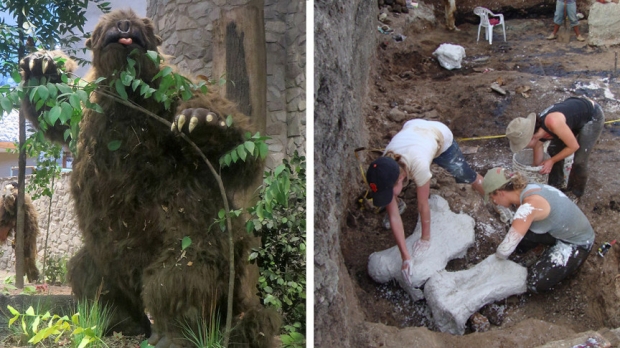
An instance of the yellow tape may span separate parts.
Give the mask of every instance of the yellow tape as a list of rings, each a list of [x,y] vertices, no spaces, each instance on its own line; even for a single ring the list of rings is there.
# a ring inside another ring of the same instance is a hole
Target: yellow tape
[[[506,137],[506,135],[494,135],[492,136],[482,136],[478,137],[462,138],[457,138],[457,141],[467,141],[478,140],[493,139]],[[612,120],[604,122],[604,124],[606,124],[618,122],[620,121],[620,119],[615,119],[617,120]]]

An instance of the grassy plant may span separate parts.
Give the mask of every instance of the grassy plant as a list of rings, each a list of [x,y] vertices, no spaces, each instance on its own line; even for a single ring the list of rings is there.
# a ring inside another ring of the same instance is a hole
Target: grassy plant
[[[198,327],[194,328],[186,323],[182,325],[183,333],[184,337],[195,347],[200,348],[224,348],[224,337],[220,330],[219,321],[219,315],[214,312],[209,320],[203,318],[198,321]]]
[[[113,312],[109,306],[102,306],[99,301],[80,300],[77,304],[76,312],[79,313],[76,325],[79,327],[88,329],[74,335],[72,341],[74,347],[80,347],[81,342],[88,340],[92,337],[97,338],[89,341],[93,343],[92,347],[107,347],[107,345],[100,340],[105,335],[105,329],[108,325]]]

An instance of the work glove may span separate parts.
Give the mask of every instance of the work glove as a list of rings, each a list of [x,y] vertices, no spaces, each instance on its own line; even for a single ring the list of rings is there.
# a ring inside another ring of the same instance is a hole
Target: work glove
[[[412,251],[413,255],[418,255],[424,253],[429,250],[431,242],[426,240],[420,239],[419,239],[413,244]]]
[[[403,278],[408,285],[412,285],[413,273],[413,260],[409,259],[404,261],[403,262],[401,270],[403,277]]]

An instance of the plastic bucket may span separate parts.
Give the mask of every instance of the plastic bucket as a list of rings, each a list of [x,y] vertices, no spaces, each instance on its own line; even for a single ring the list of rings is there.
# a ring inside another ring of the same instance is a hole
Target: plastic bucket
[[[531,181],[543,184],[547,184],[548,180],[548,174],[541,174],[539,173],[543,166],[533,166],[533,149],[525,149],[513,155],[513,170],[522,174]],[[543,154],[545,160],[551,157],[546,153]]]

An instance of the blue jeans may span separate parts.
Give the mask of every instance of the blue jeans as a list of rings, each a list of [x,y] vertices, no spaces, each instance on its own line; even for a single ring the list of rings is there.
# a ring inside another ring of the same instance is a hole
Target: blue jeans
[[[433,160],[433,162],[446,170],[455,178],[457,183],[466,183],[471,184],[476,180],[477,174],[467,163],[457,143],[453,140],[452,145],[444,152],[439,156]]]
[[[579,25],[578,20],[576,12],[576,2],[572,1],[573,2],[567,2],[560,0],[556,0],[556,8],[554,16],[554,23],[558,25],[564,24],[564,7],[566,3],[566,7],[567,15],[569,19],[571,28]]]

